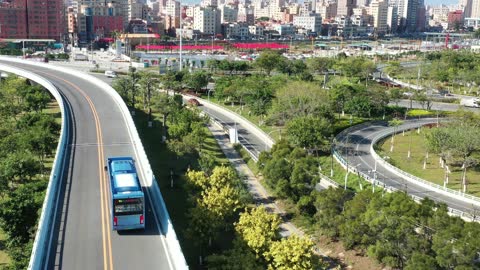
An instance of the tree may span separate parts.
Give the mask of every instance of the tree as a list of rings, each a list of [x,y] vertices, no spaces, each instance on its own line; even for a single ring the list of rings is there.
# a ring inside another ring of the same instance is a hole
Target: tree
[[[390,96],[390,98],[394,103],[395,101],[396,106],[398,106],[398,102],[403,98],[403,91],[399,88],[391,88],[389,92]]]
[[[334,106],[337,111],[344,115],[345,107],[346,105],[357,93],[362,92],[364,93],[364,88],[358,84],[354,84],[346,80],[342,80],[334,85],[329,92],[330,94],[330,99]]]
[[[186,78],[186,83],[188,87],[193,89],[196,92],[200,91],[200,90],[208,85],[208,82],[210,78],[210,75],[206,72],[202,70],[190,73]]]
[[[314,245],[310,239],[304,237],[302,238],[296,235],[292,235],[287,238],[283,238],[279,241],[272,242],[270,249],[266,256],[270,261],[268,269],[287,270],[302,270],[313,269],[312,261],[312,257],[313,253],[312,249]]]
[[[391,152],[393,151],[394,139],[395,136],[397,131],[398,126],[402,125],[403,123],[403,121],[399,119],[395,118],[391,120],[388,123],[389,126],[393,127],[394,131],[393,136],[392,134],[391,145]]]
[[[352,191],[341,189],[336,189],[330,188],[319,193],[316,198],[315,205],[317,212],[315,217],[316,223],[326,235],[335,238],[339,236],[340,230],[339,226],[343,223],[343,219],[341,215],[344,208],[344,204],[348,201],[352,199],[353,195]]]
[[[322,74],[329,71],[333,66],[333,61],[331,58],[323,57],[318,57],[314,58],[309,58],[305,61],[309,69],[313,72]]]
[[[432,248],[436,255],[436,260],[439,266],[448,269],[463,269],[460,267],[473,267],[479,258],[480,246],[480,229],[477,223],[466,223],[458,218],[450,220],[455,222],[452,222],[444,229],[439,231],[434,235]]]
[[[407,270],[428,269],[438,269],[438,266],[434,258],[426,254],[423,254],[419,252],[415,252],[412,256],[407,262],[406,267],[403,269]]]
[[[305,82],[293,81],[295,82],[288,82],[281,86],[275,93],[276,98],[273,101],[271,109],[269,111],[269,119],[278,125],[283,125],[288,121],[298,117],[306,117],[308,116],[328,119],[330,122],[334,118],[332,113],[329,96],[326,91],[316,84]],[[295,88],[295,92],[291,90]]]
[[[241,238],[254,252],[258,256],[263,256],[263,254],[269,250],[271,243],[277,239],[280,222],[279,217],[275,214],[268,213],[264,207],[257,207],[250,209],[246,209],[245,212],[240,214],[239,220],[235,225],[235,229]]]
[[[430,247],[429,242],[418,236],[417,232],[415,231],[418,217],[418,210],[419,206],[404,192],[386,193],[383,198],[379,196],[375,197],[369,204],[363,218],[369,229],[368,235],[370,236],[369,242],[373,243],[368,247],[368,254],[381,262],[386,264],[391,267],[399,268],[403,268],[409,259],[414,251],[421,250],[428,254]]]
[[[315,150],[318,155],[318,150],[323,150],[328,149],[328,139],[331,135],[332,130],[332,126],[330,122],[323,118],[308,116],[303,117],[298,117],[291,120],[286,124],[287,134],[290,141],[296,146],[303,147],[309,149]]]
[[[141,73],[140,74],[140,78],[139,83],[141,91],[142,89],[143,101],[143,108],[144,110],[148,109],[148,120],[152,122],[152,111],[151,106],[152,90],[154,90],[154,86],[159,83],[159,81],[157,77],[152,74],[154,73],[147,72],[143,72]]]
[[[119,77],[113,81],[112,86],[119,94],[126,103],[128,102],[129,96],[129,91],[131,83],[129,78],[127,77]]]
[[[168,116],[177,111],[181,109],[181,103],[177,101],[175,97],[169,96],[168,94],[164,93],[161,93],[154,95],[152,101],[152,107],[153,111],[159,112],[163,117],[162,121],[163,125],[163,136],[166,137],[167,135],[167,129],[168,125],[167,122]]]
[[[210,175],[211,175],[213,170],[215,166],[216,161],[215,156],[207,152],[199,152],[200,156],[198,160],[199,165],[201,169],[205,174]]]
[[[344,222],[339,226],[339,232],[343,243],[347,249],[352,249],[356,247],[365,250],[371,242],[372,236],[368,235],[369,229],[363,218],[363,216],[366,211],[369,204],[376,195],[369,190],[365,190],[358,192],[351,200],[344,202],[344,209],[342,212]]]
[[[5,180],[9,182],[9,184],[18,183],[23,183],[27,180],[31,180],[35,175],[39,174],[42,170],[41,164],[36,160],[28,152],[22,151],[17,151],[8,154],[0,160],[0,178]]]
[[[272,70],[273,70],[278,67],[279,63],[283,62],[285,58],[278,53],[274,51],[266,50],[268,51],[264,51],[256,58],[255,63],[255,65],[261,69],[269,76]]]
[[[0,226],[7,235],[9,240],[13,241],[14,240],[19,241],[19,243],[25,244],[30,240],[34,233],[35,224],[37,223],[38,215],[37,211],[42,204],[43,199],[42,196],[42,192],[46,186],[46,181],[38,181],[18,186],[13,192],[7,195],[4,199],[0,201]]]
[[[186,236],[194,242],[197,246],[201,247],[211,242],[211,240],[217,236],[219,229],[223,224],[224,221],[210,211],[206,208],[198,204],[194,207],[189,209],[187,215],[187,219],[190,223],[185,232]]]
[[[273,91],[269,82],[262,78],[256,76],[252,76],[244,86],[243,90],[245,94],[245,98],[244,98],[253,114],[257,115],[261,115],[266,113],[274,96]],[[241,98],[241,102],[244,100]]]
[[[353,97],[350,100],[345,103],[345,110],[353,115],[360,117],[369,117],[370,119],[371,115],[372,107],[371,98],[363,95],[357,95]]]
[[[129,70],[128,75],[130,84],[131,98],[131,105],[133,111],[135,108],[136,99],[137,89],[137,84],[140,78],[137,72],[135,67],[129,67]]]
[[[262,270],[266,268],[261,261],[256,256],[248,246],[242,241],[236,238],[233,243],[234,247],[232,249],[228,250],[221,254],[213,254],[207,257],[206,262],[207,260],[208,269],[215,270],[242,270],[246,269],[253,270]]]
[[[32,86],[28,86],[18,89],[20,96],[24,99],[25,107],[26,111],[32,111],[39,112],[46,107],[48,103],[51,99],[47,91],[40,85],[36,85]]]
[[[391,76],[394,77],[401,73],[403,71],[403,67],[401,65],[399,61],[390,61],[385,68],[385,72]]]
[[[229,220],[233,215],[236,210],[241,206],[238,191],[229,184],[221,187],[213,186],[207,189],[202,191],[201,196],[197,201],[197,204],[205,208],[218,218],[222,220]]]

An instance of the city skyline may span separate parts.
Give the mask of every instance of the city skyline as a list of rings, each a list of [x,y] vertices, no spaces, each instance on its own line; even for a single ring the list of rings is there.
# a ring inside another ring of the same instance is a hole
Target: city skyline
[[[429,0],[425,1],[426,6],[427,5],[438,5],[443,4],[448,5],[457,4],[458,2],[458,0]],[[201,0],[182,0],[181,3],[184,4],[200,4]],[[304,1],[299,1],[302,2]]]

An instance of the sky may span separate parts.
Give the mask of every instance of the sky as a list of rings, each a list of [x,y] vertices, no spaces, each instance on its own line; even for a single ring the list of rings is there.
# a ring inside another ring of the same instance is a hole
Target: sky
[[[435,5],[446,4],[444,5],[458,4],[458,1],[456,0],[425,0],[425,3],[428,5]]]

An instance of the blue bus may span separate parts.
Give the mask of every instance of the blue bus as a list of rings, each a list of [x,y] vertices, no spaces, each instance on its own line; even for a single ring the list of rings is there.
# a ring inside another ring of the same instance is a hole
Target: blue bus
[[[145,229],[145,199],[134,164],[134,160],[130,157],[111,157],[107,159],[107,166],[110,180],[111,202],[111,212],[112,226],[113,230]]]

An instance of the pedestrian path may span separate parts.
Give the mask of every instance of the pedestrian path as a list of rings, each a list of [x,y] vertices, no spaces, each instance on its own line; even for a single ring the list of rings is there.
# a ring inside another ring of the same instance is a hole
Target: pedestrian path
[[[303,231],[287,220],[285,211],[279,207],[272,197],[262,185],[238,153],[233,147],[223,129],[216,124],[209,124],[208,127],[225,155],[245,183],[257,206],[263,205],[268,211],[278,214],[281,217],[283,222],[280,224],[280,228],[282,237],[286,237],[293,234],[301,236],[306,235]],[[314,249],[315,253],[320,256],[327,257],[323,251],[321,251],[317,248]]]

